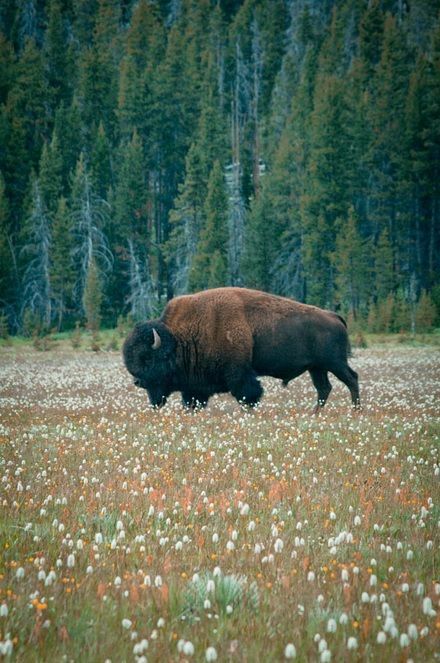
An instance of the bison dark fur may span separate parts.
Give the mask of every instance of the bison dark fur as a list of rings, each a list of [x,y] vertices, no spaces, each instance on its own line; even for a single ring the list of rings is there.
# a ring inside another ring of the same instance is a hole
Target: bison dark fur
[[[317,410],[324,405],[332,388],[327,375],[329,371],[346,384],[350,391],[353,404],[357,408],[360,402],[357,373],[348,366],[349,344],[346,325],[343,319],[335,313],[262,292],[243,288],[228,287],[215,289],[175,298],[168,303],[161,318],[137,324],[124,343],[123,354],[125,365],[134,378],[135,385],[147,390],[151,403],[156,406],[163,405],[172,392],[181,391],[183,403],[189,407],[204,406],[212,394],[229,392],[241,403],[256,405],[264,392],[257,376],[270,376],[281,379],[285,385],[294,378],[308,370],[318,393]]]

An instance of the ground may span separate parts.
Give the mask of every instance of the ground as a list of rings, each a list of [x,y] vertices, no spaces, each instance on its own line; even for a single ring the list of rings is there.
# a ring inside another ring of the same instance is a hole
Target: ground
[[[204,412],[184,412],[177,394],[160,412],[149,408],[145,392],[135,389],[117,353],[56,348],[47,352],[13,346],[0,349],[0,654],[21,661],[210,661],[280,661],[294,657],[300,661],[430,661],[440,658],[439,481],[440,349],[397,346],[358,349],[350,363],[359,372],[363,411],[352,412],[348,390],[336,380],[327,406],[319,416],[311,416],[316,395],[308,375],[284,388],[274,380],[264,380],[265,395],[256,411],[246,412],[229,396],[215,397]]]

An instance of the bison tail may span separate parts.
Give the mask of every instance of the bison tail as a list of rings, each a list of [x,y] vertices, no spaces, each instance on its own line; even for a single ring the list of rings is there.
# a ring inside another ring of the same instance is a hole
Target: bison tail
[[[335,314],[338,319],[342,322],[345,327],[346,328],[347,328],[347,324],[344,318],[338,314]]]
[[[338,314],[335,314],[337,318],[341,321],[347,331],[346,348],[347,354],[347,358],[349,358],[353,356],[350,342],[348,335],[348,329],[346,321],[343,317]]]

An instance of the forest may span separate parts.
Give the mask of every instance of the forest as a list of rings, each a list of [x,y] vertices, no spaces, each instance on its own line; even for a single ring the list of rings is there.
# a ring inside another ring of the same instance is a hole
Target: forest
[[[32,330],[113,327],[121,317],[137,320],[158,315],[168,299],[180,294],[227,284],[258,288],[338,311],[368,331],[427,331],[440,322],[440,10],[436,0],[5,0],[0,3],[0,321],[3,333],[31,334]]]

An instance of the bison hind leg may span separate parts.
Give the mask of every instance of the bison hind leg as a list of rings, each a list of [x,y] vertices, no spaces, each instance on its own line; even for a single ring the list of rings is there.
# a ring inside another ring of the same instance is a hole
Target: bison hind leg
[[[359,393],[358,374],[347,364],[330,369],[335,376],[345,384],[348,388],[350,392],[353,406],[356,409],[361,409],[360,397]]]
[[[328,374],[326,370],[321,369],[317,368],[310,368],[309,371],[314,385],[317,391],[318,397],[317,403],[314,410],[314,413],[317,414],[325,404],[331,391],[332,386],[328,378]]]
[[[252,407],[258,403],[263,393],[263,389],[261,384],[253,370],[244,374],[240,380],[234,380],[230,385],[230,392],[240,404]]]

